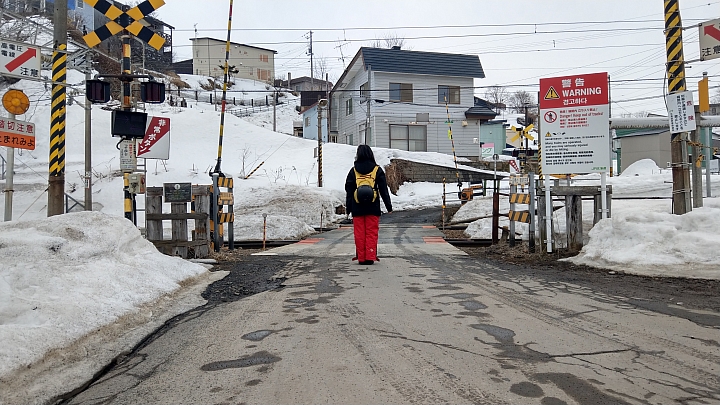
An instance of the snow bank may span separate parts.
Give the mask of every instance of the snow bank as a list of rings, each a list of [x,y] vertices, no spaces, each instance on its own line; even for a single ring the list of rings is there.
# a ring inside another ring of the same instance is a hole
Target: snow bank
[[[139,312],[142,308],[178,291],[182,285],[192,284],[192,279],[208,276],[205,267],[159,253],[151,243],[145,240],[129,220],[96,212],[82,212],[29,221],[0,223],[0,254],[3,258],[0,268],[0,357],[0,385],[8,387],[21,381],[27,381],[19,389],[30,395],[17,403],[25,403],[27,399],[49,395],[44,390],[73,388],[75,381],[68,387],[45,380],[41,392],[34,392],[31,384],[38,380],[27,376],[32,370],[52,368],[68,361],[64,356],[57,356],[58,351],[67,348],[92,333]],[[83,374],[86,380],[120,351],[116,351],[99,360]],[[158,315],[152,312],[130,322],[133,329]],[[9,398],[5,395],[21,395],[18,391],[2,389],[0,404]],[[95,356],[89,347],[83,348],[86,358]],[[186,311],[181,306],[174,311]]]
[[[705,199],[705,207],[696,209],[684,215],[675,215],[667,211],[667,202],[647,202],[635,201],[632,207],[621,209],[614,209],[612,218],[600,221],[589,233],[589,242],[576,257],[565,259],[577,264],[583,264],[636,274],[662,276],[720,279],[720,259],[717,255],[717,246],[720,246],[720,201],[716,199]]]

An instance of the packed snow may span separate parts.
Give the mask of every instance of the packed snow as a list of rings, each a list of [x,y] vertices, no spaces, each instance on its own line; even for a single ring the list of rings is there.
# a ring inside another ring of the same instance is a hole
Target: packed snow
[[[165,320],[204,302],[197,293],[218,275],[197,264],[160,254],[123,215],[123,195],[117,140],[110,135],[110,112],[94,106],[92,112],[93,212],[81,212],[46,218],[49,129],[49,91],[41,84],[22,81],[12,86],[24,90],[31,100],[32,110],[16,119],[33,122],[37,128],[37,150],[31,151],[16,150],[13,220],[0,226],[0,333],[3,343],[0,354],[0,403],[42,403],[87,380],[114,357],[134,345]],[[272,110],[267,110],[242,118],[228,113],[225,118],[221,171],[235,178],[235,240],[262,238],[264,214],[268,239],[299,239],[312,234],[315,228],[346,218],[336,210],[344,201],[344,180],[353,162],[356,146],[326,143],[323,147],[323,188],[317,187],[316,141],[292,137],[292,121],[298,119],[292,94],[287,93],[284,105],[277,108],[277,132],[272,131]],[[592,226],[592,205],[583,204],[586,247],[570,261],[624,272],[662,276],[720,278],[720,266],[713,248],[719,242],[720,202],[717,198],[706,199],[704,207],[682,216],[671,215],[671,173],[647,161],[639,161],[618,177],[607,178],[616,198],[636,197],[631,200],[617,199],[612,201],[612,217]],[[184,94],[189,106],[147,105],[149,115],[170,118],[170,160],[147,160],[147,186],[158,186],[170,182],[210,183],[209,173],[217,159],[220,114],[218,106],[192,99],[203,77],[181,77],[192,86]],[[66,131],[66,193],[80,202],[83,198],[84,148],[84,111],[77,101],[68,107]],[[405,183],[392,198],[395,211],[440,206],[442,201],[442,183]],[[464,204],[451,221],[470,223],[466,232],[472,238],[490,238],[492,203],[488,196]],[[435,153],[418,153],[375,148],[376,160],[383,166],[395,157],[454,167],[453,156]],[[553,238],[559,248],[564,244],[564,210],[554,211]],[[267,87],[236,80],[236,97],[247,87],[255,98]],[[573,177],[573,184],[600,185],[599,175]],[[82,84],[83,74],[69,70],[68,83]],[[712,195],[720,195],[719,179],[714,174]],[[527,226],[518,224],[515,231],[527,240]],[[503,200],[500,211],[506,211],[510,205]]]
[[[42,403],[81,384],[123,352],[129,351],[141,340],[168,319],[205,303],[199,294],[209,283],[223,277],[225,272],[209,272],[204,266],[159,253],[153,245],[142,237],[139,230],[124,218],[99,212],[80,212],[36,220],[0,223],[0,252],[3,258],[0,270],[0,370],[0,404],[23,404]]]

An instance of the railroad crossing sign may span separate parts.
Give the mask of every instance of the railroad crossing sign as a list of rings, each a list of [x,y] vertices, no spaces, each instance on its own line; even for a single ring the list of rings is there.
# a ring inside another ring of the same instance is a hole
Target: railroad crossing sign
[[[701,61],[720,58],[720,19],[716,19],[701,23],[699,28],[700,28],[699,36],[700,56]]]
[[[514,142],[522,138],[528,139],[530,140],[534,140],[534,138],[530,133],[534,127],[534,126],[535,125],[531,124],[523,128],[517,128],[513,126],[510,128],[518,133],[518,134],[509,141]]]
[[[153,12],[166,3],[162,0],[147,0],[134,7],[129,10],[124,12],[107,0],[83,0],[88,4],[98,11],[102,13],[111,20],[103,26],[86,35],[83,37],[89,47],[94,47],[104,40],[113,36],[125,29],[157,50],[161,48],[165,42],[164,38],[143,25],[141,21],[149,14]]]

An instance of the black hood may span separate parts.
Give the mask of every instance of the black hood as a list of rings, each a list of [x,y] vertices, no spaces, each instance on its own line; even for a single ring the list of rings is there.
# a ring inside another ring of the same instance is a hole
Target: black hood
[[[376,164],[375,165],[372,161],[368,161],[367,160],[363,161],[356,161],[354,164],[354,168],[361,174],[367,174],[371,172],[375,168]]]

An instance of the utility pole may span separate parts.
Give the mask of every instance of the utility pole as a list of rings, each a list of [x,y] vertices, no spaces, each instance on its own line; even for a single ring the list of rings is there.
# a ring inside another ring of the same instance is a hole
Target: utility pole
[[[318,187],[323,187],[322,161],[322,111],[328,104],[328,99],[322,99],[317,102],[318,126]]]
[[[686,91],[686,86],[682,36],[682,26],[678,0],[664,0],[664,8],[667,66],[666,70],[668,82],[668,94]],[[692,211],[691,202],[690,177],[687,159],[687,132],[671,134],[671,157],[673,184],[673,213],[679,215]]]
[[[366,100],[366,118],[364,142],[363,143],[370,146],[370,137],[373,135],[370,129],[371,113],[371,100],[370,91],[372,84],[372,69],[370,65],[368,65],[367,87],[365,96]]]
[[[311,90],[315,91],[314,86],[314,73],[313,58],[312,37],[313,32],[309,30],[309,46],[308,55],[310,56],[311,70]]]
[[[85,211],[92,211],[92,175],[91,152],[91,107],[92,105],[86,91],[85,112],[85,184],[84,207]],[[85,55],[86,61],[86,81],[92,79],[91,72],[92,68],[91,57],[91,53],[89,52]]]
[[[47,213],[48,217],[64,213],[63,201],[65,185],[65,135],[66,113],[66,92],[65,85],[66,81],[67,37],[67,1],[54,1],[54,46],[52,62],[52,90],[50,136],[48,200]]]
[[[7,161],[7,172],[5,184],[5,202],[4,221],[12,221],[13,196],[14,190],[14,168],[15,148],[11,147],[6,147]],[[17,114],[9,113],[9,117],[11,120],[15,120]]]

